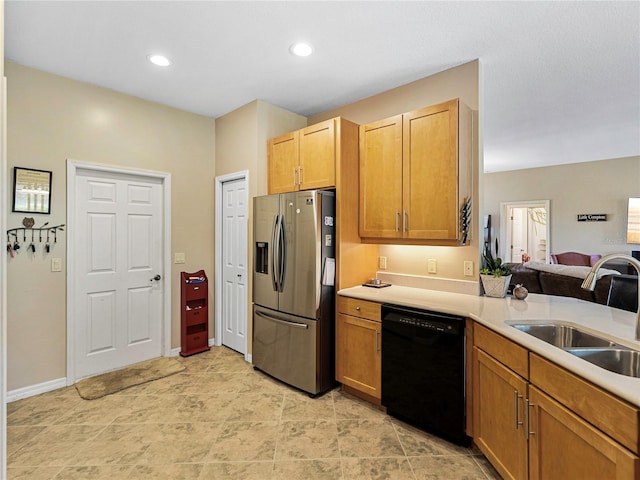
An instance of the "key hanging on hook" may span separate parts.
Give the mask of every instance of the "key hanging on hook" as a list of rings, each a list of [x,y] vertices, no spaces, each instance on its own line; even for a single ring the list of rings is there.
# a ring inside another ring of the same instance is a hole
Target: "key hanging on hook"
[[[39,229],[39,243],[42,243],[42,230],[47,226],[49,222],[45,222]]]
[[[50,230],[47,230],[47,234],[45,247],[45,252],[48,253],[50,252],[50,247],[49,238]]]
[[[28,248],[28,250],[35,254],[36,250],[34,243],[34,231],[32,228],[31,233],[32,233],[31,242]]]
[[[16,230],[17,231],[13,233],[15,240],[13,246],[13,251],[16,253],[18,253],[18,251],[21,247],[19,243],[18,236],[18,231]]]

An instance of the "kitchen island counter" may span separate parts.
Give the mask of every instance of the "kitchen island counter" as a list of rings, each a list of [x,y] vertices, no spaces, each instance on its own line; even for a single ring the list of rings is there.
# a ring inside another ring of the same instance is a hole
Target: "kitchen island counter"
[[[560,321],[572,323],[586,330],[625,346],[640,350],[640,342],[634,340],[636,314],[598,304],[572,298],[531,294],[524,300],[518,300],[510,296],[506,298],[494,298],[399,286],[377,289],[359,286],[340,290],[339,295],[382,303],[386,303],[465,316],[470,318],[564,368],[640,408],[640,379],[626,376],[607,371],[530,335],[512,327],[505,321]]]

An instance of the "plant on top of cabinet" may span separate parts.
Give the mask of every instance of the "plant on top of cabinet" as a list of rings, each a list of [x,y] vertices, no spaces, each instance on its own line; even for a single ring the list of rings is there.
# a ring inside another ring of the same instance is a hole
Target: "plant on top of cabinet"
[[[457,245],[463,241],[464,236],[461,219],[461,211],[471,196],[471,110],[457,99],[368,124],[360,127],[360,203],[359,232],[364,241],[395,243]]]

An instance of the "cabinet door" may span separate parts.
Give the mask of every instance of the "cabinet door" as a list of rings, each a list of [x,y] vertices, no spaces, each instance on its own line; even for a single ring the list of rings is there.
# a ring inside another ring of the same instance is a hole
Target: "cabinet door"
[[[613,480],[634,479],[640,478],[640,461],[638,457],[543,393],[534,386],[529,386],[529,399],[531,404],[529,449],[530,459],[530,480],[553,478],[592,480],[609,479]]]
[[[332,119],[308,127],[301,130],[299,136],[300,145],[299,158],[299,190],[330,188],[335,186],[335,162],[336,154],[335,129],[334,120]]]
[[[402,238],[402,115],[365,125],[360,127],[360,179],[359,232],[361,237],[382,238]]]
[[[504,479],[522,480],[527,478],[527,442],[524,421],[524,401],[527,391],[527,382],[478,348],[474,346],[474,380],[473,399],[474,441]],[[551,476],[547,478],[568,478]]]
[[[460,206],[458,200],[458,99],[452,101],[408,113],[403,116],[403,157],[404,237],[418,239],[456,240],[458,236],[458,211]]]
[[[336,324],[336,344],[337,353],[336,364],[337,380],[344,384],[378,399],[381,398],[381,323],[341,314],[338,314]]]
[[[296,131],[268,140],[268,190],[269,194],[295,191],[299,189],[298,184],[298,164],[299,142],[299,132]]]

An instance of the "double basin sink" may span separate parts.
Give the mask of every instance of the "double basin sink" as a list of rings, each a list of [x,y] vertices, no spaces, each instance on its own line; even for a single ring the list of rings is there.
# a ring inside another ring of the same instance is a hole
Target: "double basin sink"
[[[520,323],[509,321],[505,323],[521,331],[537,338],[600,367],[618,374],[633,377],[640,378],[640,351],[616,343],[610,340],[587,332],[573,325],[561,322],[535,323]]]

